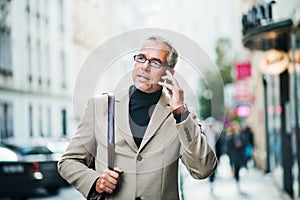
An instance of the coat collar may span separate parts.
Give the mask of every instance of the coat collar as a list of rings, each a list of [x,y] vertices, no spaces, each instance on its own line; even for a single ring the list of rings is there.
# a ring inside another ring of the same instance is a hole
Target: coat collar
[[[120,131],[122,135],[130,147],[136,152],[141,151],[147,144],[155,134],[156,131],[170,114],[171,113],[171,109],[169,105],[169,101],[167,95],[163,92],[153,112],[149,123],[147,128],[143,139],[139,149],[137,147],[134,141],[132,133],[129,124],[129,90],[127,89],[115,93],[115,102],[116,100],[115,107],[116,105],[115,114],[115,123],[116,129]]]

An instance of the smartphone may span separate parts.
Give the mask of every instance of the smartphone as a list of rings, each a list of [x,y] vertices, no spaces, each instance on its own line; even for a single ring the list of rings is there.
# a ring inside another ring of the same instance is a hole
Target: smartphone
[[[171,71],[171,67],[164,67],[166,68],[160,79],[160,82],[165,82],[169,84],[170,84],[172,83],[168,80],[165,80],[161,78],[166,75],[166,71],[168,70]]]

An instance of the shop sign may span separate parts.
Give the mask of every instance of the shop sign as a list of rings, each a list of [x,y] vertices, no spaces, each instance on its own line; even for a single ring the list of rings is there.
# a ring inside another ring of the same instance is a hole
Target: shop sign
[[[238,103],[251,103],[252,99],[252,95],[250,93],[250,79],[246,79],[244,80],[238,80],[234,83],[235,89],[235,98]]]
[[[241,80],[251,76],[251,63],[249,62],[239,62],[241,63],[237,63],[235,66],[236,78],[237,80]]]
[[[276,75],[278,75],[285,71],[288,67],[290,62],[289,63],[289,58],[287,53],[286,52],[273,49],[271,50],[269,50],[264,53],[264,57],[262,60],[262,62],[259,67],[261,72],[265,74]]]
[[[265,24],[269,24],[273,22],[272,11],[272,4],[276,3],[274,2],[276,1],[272,1],[264,3],[263,3],[252,7],[248,12],[248,13],[243,15],[242,18],[242,24],[243,34],[244,34],[250,29],[255,28]]]
[[[240,105],[236,108],[235,112],[236,110],[236,115],[241,118],[245,118],[249,116],[251,112],[251,107],[248,105]]]

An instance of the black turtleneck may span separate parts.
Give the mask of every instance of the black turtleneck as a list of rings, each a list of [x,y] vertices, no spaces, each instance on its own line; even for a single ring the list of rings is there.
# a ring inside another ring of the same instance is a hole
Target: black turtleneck
[[[129,117],[130,117],[129,121],[131,130],[137,147],[139,147],[141,143],[143,138],[149,122],[154,109],[162,93],[162,90],[152,93],[145,93],[137,89],[133,86],[131,86],[130,91],[129,112]]]

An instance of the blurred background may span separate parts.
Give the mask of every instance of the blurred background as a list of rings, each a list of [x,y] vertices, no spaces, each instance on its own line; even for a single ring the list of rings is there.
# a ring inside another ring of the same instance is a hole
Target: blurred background
[[[300,0],[279,0],[273,1],[251,0],[191,0],[187,1],[171,0],[138,1],[120,0],[111,1],[95,0],[0,0],[0,141],[5,146],[21,141],[31,140],[48,147],[53,153],[62,153],[68,140],[76,132],[76,123],[81,116],[73,112],[73,94],[77,77],[83,64],[91,53],[104,42],[115,36],[128,31],[145,28],[167,29],[184,35],[203,48],[209,57],[216,65],[221,74],[208,73],[203,75],[204,79],[193,79],[189,86],[192,87],[197,100],[199,116],[205,125],[215,123],[221,145],[221,154],[226,156],[226,134],[233,121],[238,122],[243,130],[250,126],[253,137],[251,156],[252,167],[264,178],[267,174],[272,184],[263,184],[267,191],[271,190],[281,197],[298,199],[300,194],[299,190],[300,176],[299,172],[300,162],[300,110]],[[14,164],[11,160],[3,162],[1,181],[13,174],[24,172],[26,167]],[[197,189],[188,192],[183,186],[191,188],[191,180],[183,174],[181,185],[182,199],[197,199]],[[209,88],[220,74],[225,87]],[[127,71],[133,64],[112,72],[111,77]],[[212,119],[212,107],[225,116]],[[221,100],[222,104],[212,105],[212,97]],[[229,174],[220,169],[219,178],[232,176],[221,176],[222,173]],[[255,192],[248,194],[248,199],[254,198]],[[241,199],[240,195],[229,199]],[[9,193],[0,189],[4,196]],[[180,69],[182,74],[188,70]],[[192,182],[194,186],[201,183]],[[110,88],[109,84],[103,88]],[[248,188],[252,187],[249,182]]]

